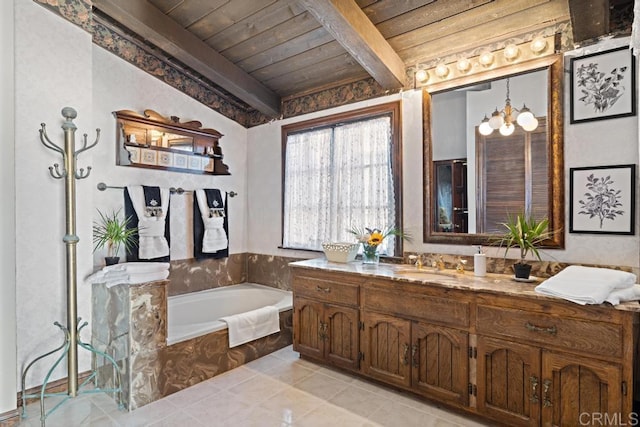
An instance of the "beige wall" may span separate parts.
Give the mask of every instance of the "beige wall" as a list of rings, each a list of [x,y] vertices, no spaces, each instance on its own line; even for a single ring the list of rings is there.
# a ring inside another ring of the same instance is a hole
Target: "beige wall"
[[[249,233],[252,237],[248,242],[249,252],[287,256],[313,257],[310,253],[289,251],[277,248],[281,243],[281,126],[319,116],[363,107],[376,103],[393,101],[401,98],[403,102],[403,207],[404,225],[415,237],[414,242],[405,245],[405,250],[412,251],[470,255],[475,252],[471,246],[422,244],[423,229],[422,224],[422,148],[421,97],[419,91],[408,91],[401,94],[272,123],[249,129],[248,143]],[[564,152],[565,174],[565,234],[566,250],[549,250],[542,253],[543,259],[565,262],[586,263],[639,267],[639,243],[638,232],[633,236],[595,235],[568,233],[569,168],[574,167],[638,163],[638,121],[636,117],[631,117],[569,125],[569,87],[568,76],[565,72],[565,131]],[[597,44],[588,48],[566,54],[571,55],[582,55],[598,50],[605,50],[628,43],[628,39],[618,39]],[[487,255],[502,257],[504,253],[496,248],[488,248]],[[638,215],[636,215],[636,230],[638,230]],[[510,254],[513,259],[517,254]]]
[[[0,342],[0,400],[0,414],[16,409],[16,346],[15,263],[15,210],[14,139],[14,87],[13,52],[14,8],[13,1],[1,1],[0,6],[0,50],[4,53],[0,68],[0,145],[2,152],[0,159],[0,191],[3,207],[0,211]]]

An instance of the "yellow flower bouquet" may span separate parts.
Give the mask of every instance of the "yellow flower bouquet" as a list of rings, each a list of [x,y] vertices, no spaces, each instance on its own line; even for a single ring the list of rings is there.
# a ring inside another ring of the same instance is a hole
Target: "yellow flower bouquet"
[[[400,230],[390,227],[388,227],[382,230],[377,228],[365,228],[364,229],[358,228],[353,228],[348,231],[356,236],[357,241],[363,245],[363,263],[368,264],[377,264],[379,260],[379,255],[377,251],[380,244],[382,244],[385,238],[389,236],[398,236],[407,240],[410,238]]]

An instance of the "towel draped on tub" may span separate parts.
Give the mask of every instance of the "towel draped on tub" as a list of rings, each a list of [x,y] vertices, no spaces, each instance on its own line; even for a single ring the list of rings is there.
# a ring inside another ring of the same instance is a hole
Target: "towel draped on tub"
[[[229,346],[231,348],[254,340],[280,331],[279,320],[279,312],[276,306],[266,306],[255,310],[235,315],[223,317],[220,319],[228,324]]]

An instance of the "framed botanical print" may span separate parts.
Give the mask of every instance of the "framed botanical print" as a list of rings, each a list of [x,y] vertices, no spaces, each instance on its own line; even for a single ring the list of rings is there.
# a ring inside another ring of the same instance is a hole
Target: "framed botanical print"
[[[570,123],[576,123],[630,116],[634,116],[636,112],[635,78],[635,61],[628,46],[615,49],[591,54],[580,57],[571,58],[570,65],[571,80],[570,93]]]
[[[634,235],[635,213],[635,164],[624,165],[572,168],[570,170],[570,233],[596,233],[630,235]]]

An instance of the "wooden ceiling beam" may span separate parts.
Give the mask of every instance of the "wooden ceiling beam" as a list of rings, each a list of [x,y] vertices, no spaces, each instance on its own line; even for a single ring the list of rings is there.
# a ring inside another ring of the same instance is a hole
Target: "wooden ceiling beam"
[[[197,37],[180,26],[177,22],[165,15],[153,5],[145,0],[93,0],[93,6],[124,26],[199,73],[259,111],[271,117],[280,117],[280,97],[253,77],[207,45]]]
[[[397,89],[403,87],[406,79],[405,64],[365,14],[354,0],[300,0],[300,2],[377,82],[386,89]]]
[[[588,40],[592,40],[609,33],[609,0],[569,0],[569,6],[574,42],[579,43]]]

